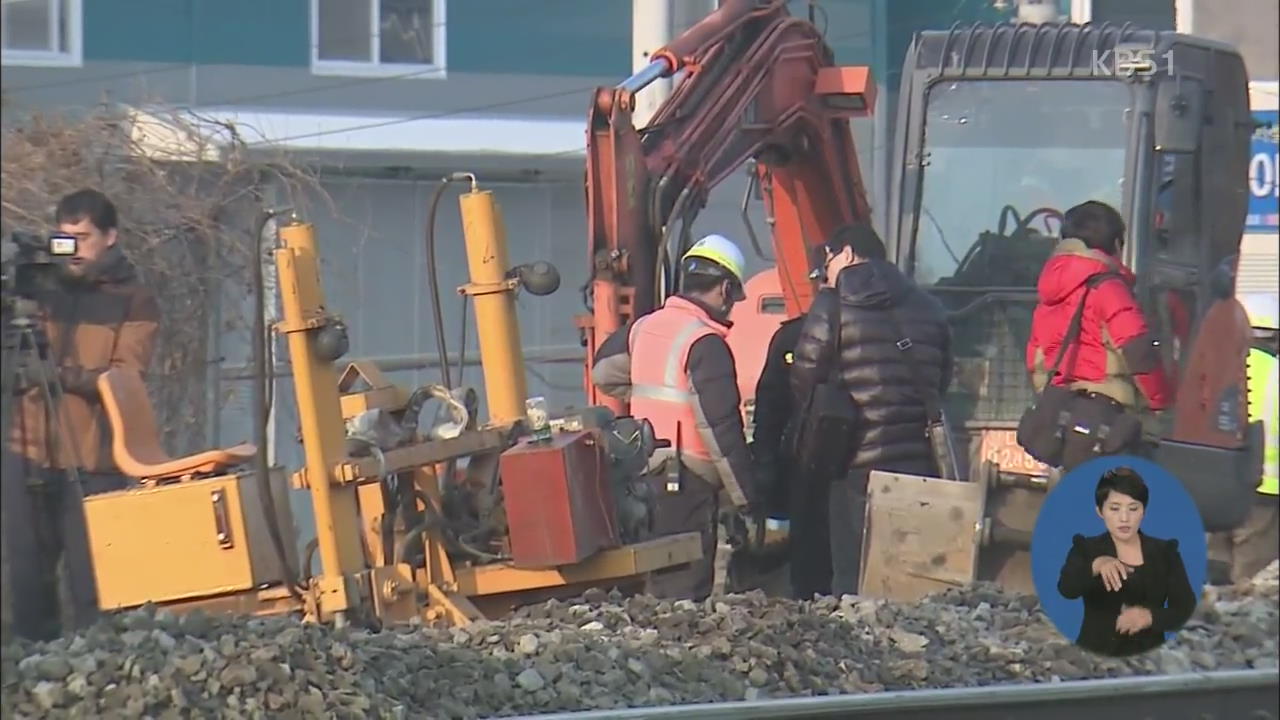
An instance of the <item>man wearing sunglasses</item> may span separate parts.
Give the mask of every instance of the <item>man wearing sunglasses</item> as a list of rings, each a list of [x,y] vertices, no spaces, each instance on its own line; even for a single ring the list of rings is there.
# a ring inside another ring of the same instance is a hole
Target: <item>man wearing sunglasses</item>
[[[800,332],[791,373],[791,389],[798,404],[808,402],[820,386],[846,394],[856,416],[848,436],[836,439],[823,438],[823,443],[846,443],[851,454],[841,456],[842,471],[832,477],[810,477],[811,482],[829,482],[829,526],[833,595],[852,594],[858,592],[867,485],[872,469],[931,476],[936,473],[935,457],[928,435],[928,400],[922,393],[943,397],[950,380],[950,333],[941,303],[920,289],[888,260],[885,246],[869,223],[856,223],[840,229],[826,242],[825,272],[831,290],[817,294]],[[827,453],[826,445],[814,449]],[[800,466],[812,465],[804,458]]]

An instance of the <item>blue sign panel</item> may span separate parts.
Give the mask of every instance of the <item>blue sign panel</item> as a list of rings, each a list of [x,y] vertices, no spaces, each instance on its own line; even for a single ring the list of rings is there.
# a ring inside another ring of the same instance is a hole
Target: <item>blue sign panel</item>
[[[1277,121],[1277,110],[1253,111],[1254,118],[1263,125],[1256,129],[1252,140],[1249,167],[1249,184],[1250,196],[1246,221],[1246,229],[1251,232],[1280,232],[1280,151],[1277,139],[1280,134],[1280,125]]]

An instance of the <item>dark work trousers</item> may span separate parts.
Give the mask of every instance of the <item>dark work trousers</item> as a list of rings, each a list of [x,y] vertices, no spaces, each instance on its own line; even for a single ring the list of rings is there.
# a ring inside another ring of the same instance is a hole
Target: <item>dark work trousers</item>
[[[872,470],[877,469],[907,474],[930,476],[935,473],[933,459],[923,459],[915,461],[896,461],[879,468],[853,468],[845,478],[831,483],[829,493],[829,526],[832,570],[831,594],[838,597],[845,594],[857,594],[864,547],[868,482]]]
[[[1090,460],[1107,455],[1134,455],[1146,458],[1151,454],[1151,447],[1143,440],[1140,429],[1133,439],[1118,446],[1102,447],[1094,435],[1068,431],[1064,439],[1062,467],[1065,473]],[[1102,397],[1095,397],[1075,403],[1072,408],[1073,418],[1079,426],[1093,428],[1105,425],[1114,427],[1131,426],[1136,420],[1136,416],[1132,410],[1127,411],[1118,403]]]
[[[844,478],[831,482],[829,488],[829,532],[831,575],[831,595],[857,594],[862,555],[867,488],[870,469],[854,469]]]
[[[789,546],[790,578],[793,598],[810,599],[815,595],[831,595],[832,579],[831,543],[828,532],[829,518],[829,485],[824,481],[795,474],[789,483]]]
[[[40,483],[24,483],[23,473],[6,474],[3,483],[3,530],[7,547],[8,594],[12,605],[12,629],[16,634],[34,639],[47,639],[91,623],[97,616],[98,604],[90,549],[82,502],[84,496],[127,488],[127,480],[120,474],[79,473],[80,486],[70,483],[63,471],[43,471]]]
[[[655,499],[654,536],[662,536],[696,531],[702,535],[702,557],[688,565],[651,574],[646,589],[647,593],[660,598],[702,600],[709,596],[713,588],[718,527],[719,489],[692,472],[683,471],[680,492],[668,492],[666,475],[649,477]]]

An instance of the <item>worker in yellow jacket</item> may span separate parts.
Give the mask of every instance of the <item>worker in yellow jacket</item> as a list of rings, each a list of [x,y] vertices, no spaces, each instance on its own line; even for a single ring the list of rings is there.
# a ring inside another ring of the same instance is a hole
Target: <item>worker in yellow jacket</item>
[[[1233,583],[1246,581],[1280,556],[1280,417],[1280,363],[1278,359],[1280,331],[1278,300],[1273,294],[1242,294],[1237,297],[1248,314],[1253,331],[1253,345],[1247,358],[1247,392],[1250,423],[1259,422],[1263,423],[1265,440],[1261,479],[1257,489],[1255,505],[1241,526],[1231,531],[1211,535],[1209,548],[1211,560],[1229,567],[1229,580]]]

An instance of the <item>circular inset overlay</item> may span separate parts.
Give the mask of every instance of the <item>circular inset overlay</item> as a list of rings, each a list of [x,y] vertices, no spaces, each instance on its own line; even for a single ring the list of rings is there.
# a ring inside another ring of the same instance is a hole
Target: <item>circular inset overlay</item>
[[[1192,498],[1174,476],[1149,460],[1131,456],[1109,456],[1092,460],[1073,469],[1048,493],[1038,515],[1032,539],[1031,560],[1033,579],[1043,610],[1063,635],[1086,650],[1109,656],[1130,655],[1159,647],[1187,621],[1202,593],[1207,573],[1207,545],[1203,522]]]

